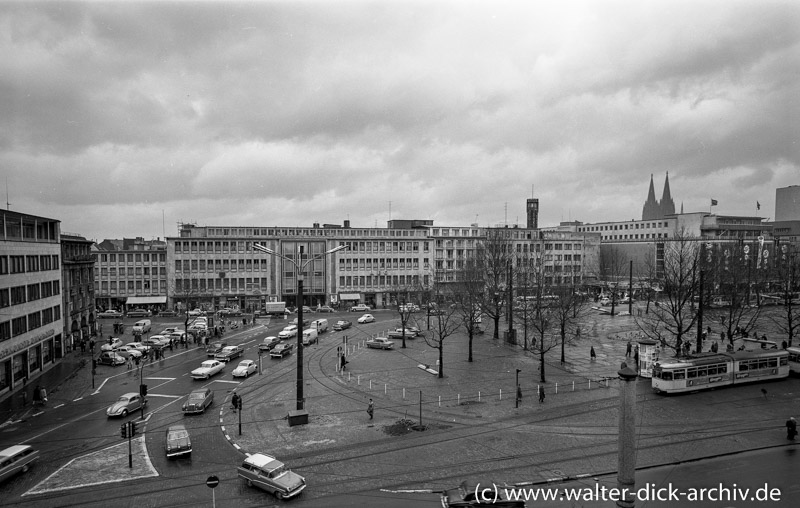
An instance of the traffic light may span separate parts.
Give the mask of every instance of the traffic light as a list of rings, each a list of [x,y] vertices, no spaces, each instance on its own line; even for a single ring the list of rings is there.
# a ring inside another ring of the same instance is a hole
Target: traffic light
[[[93,358],[92,361],[92,368],[95,369],[96,369],[97,365],[97,360]]]
[[[124,438],[128,438],[128,428],[127,423],[123,423],[120,428],[121,432],[121,437]]]
[[[138,423],[140,422],[135,421],[131,421],[130,423],[129,421],[130,427],[130,435],[131,437],[135,436],[138,432]]]
[[[140,384],[140,395],[143,397],[147,395],[147,385],[145,384]]]
[[[242,409],[243,401],[243,397],[240,396],[238,400],[238,409],[240,410]]]

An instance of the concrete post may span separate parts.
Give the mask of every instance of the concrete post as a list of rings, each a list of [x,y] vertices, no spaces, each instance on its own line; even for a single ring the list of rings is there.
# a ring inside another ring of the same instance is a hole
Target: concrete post
[[[618,473],[617,486],[620,493],[620,497],[616,504],[619,508],[633,508],[635,504],[636,437],[636,422],[635,418],[636,384],[637,375],[636,371],[623,362],[618,374],[621,381],[620,392],[618,461]],[[623,489],[626,489],[623,496]]]

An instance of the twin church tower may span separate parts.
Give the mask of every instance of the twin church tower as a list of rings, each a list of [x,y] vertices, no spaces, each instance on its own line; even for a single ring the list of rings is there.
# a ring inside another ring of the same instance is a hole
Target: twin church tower
[[[662,197],[660,201],[656,200],[653,181],[653,175],[651,175],[650,185],[647,200],[644,205],[642,215],[642,220],[657,220],[662,219],[669,215],[675,214],[675,205],[671,196],[668,173],[667,172]]]

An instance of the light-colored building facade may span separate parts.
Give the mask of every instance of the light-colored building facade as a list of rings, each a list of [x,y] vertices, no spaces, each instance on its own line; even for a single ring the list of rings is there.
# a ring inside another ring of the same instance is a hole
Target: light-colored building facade
[[[96,305],[100,310],[113,309],[123,311],[134,308],[145,308],[157,310],[166,308],[168,290],[166,241],[160,240],[147,240],[140,237],[134,239],[106,240],[94,246],[92,253],[96,255],[96,262],[94,274],[94,285]]]
[[[800,185],[793,185],[791,186],[776,189],[776,196],[775,221],[800,221]]]
[[[1,211],[0,216],[0,397],[7,395],[13,390],[51,368],[64,353],[63,336],[62,287],[60,225],[58,220],[10,211]]]
[[[79,346],[81,341],[87,341],[96,330],[95,281],[94,273],[95,267],[95,257],[92,253],[93,242],[77,234],[61,233],[61,247],[63,294],[62,302],[64,319],[63,338],[64,352],[67,353]]]

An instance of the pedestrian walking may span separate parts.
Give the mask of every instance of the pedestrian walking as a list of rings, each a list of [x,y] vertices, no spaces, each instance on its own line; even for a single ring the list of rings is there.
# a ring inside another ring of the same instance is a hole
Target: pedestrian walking
[[[369,415],[369,419],[371,420],[373,419],[374,411],[374,404],[372,399],[370,397],[368,405],[367,412]]]
[[[539,393],[539,402],[540,404],[544,402],[545,398],[545,390],[542,388],[540,388]]]
[[[41,403],[41,397],[40,386],[37,384],[34,389],[33,394],[32,401],[33,399],[33,406],[36,406]]]
[[[632,344],[630,340],[628,340],[626,347],[626,357],[630,357],[632,352]]]
[[[42,388],[39,388],[40,394],[39,392],[40,401],[42,405],[46,404],[48,402],[46,389],[44,387],[40,387]]]
[[[140,358],[139,356],[135,356],[134,361],[136,366],[138,367],[140,362]]]
[[[89,342],[89,347],[92,353],[93,353],[95,345],[95,342],[92,338]]]
[[[22,399],[22,403],[23,407],[26,407],[27,405],[27,393],[24,387],[21,394]]]
[[[128,357],[126,360],[127,370],[131,370],[133,365],[132,362],[132,356],[128,356]]]
[[[591,346],[590,349],[590,358],[592,361],[596,360],[596,353],[593,346]]]
[[[235,414],[237,409],[239,406],[239,401],[240,397],[239,396],[235,391],[231,399],[231,408]]]
[[[794,417],[790,417],[786,422],[787,434],[787,439],[794,440],[797,433],[797,423]]]

